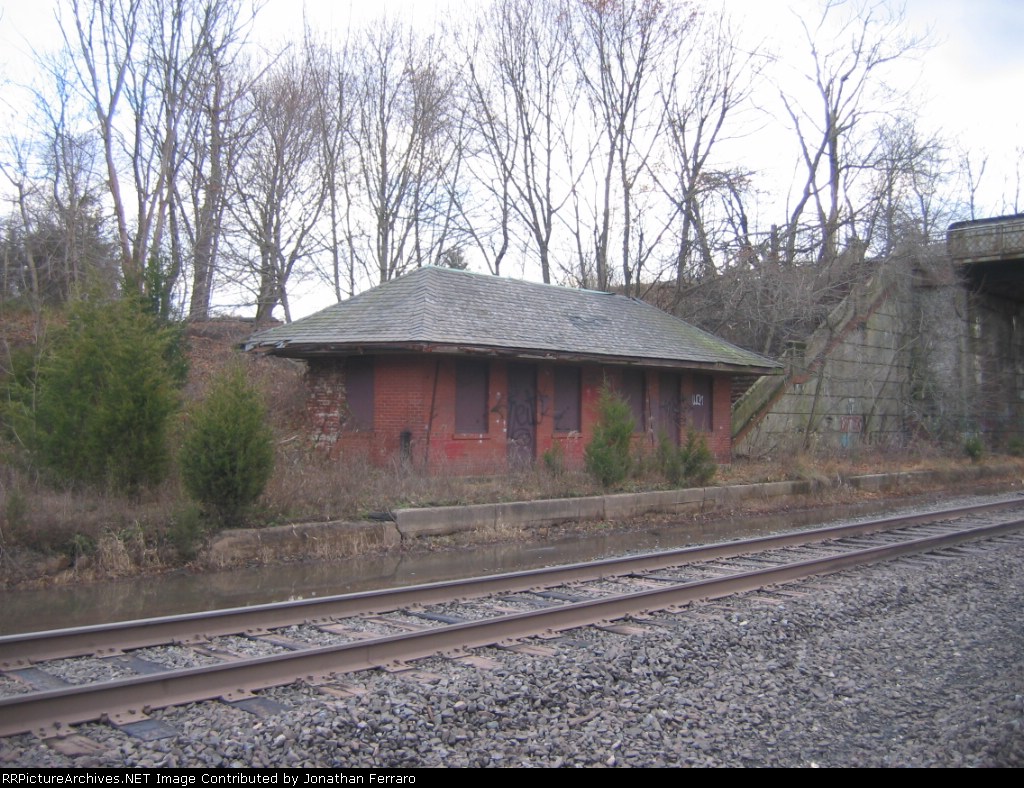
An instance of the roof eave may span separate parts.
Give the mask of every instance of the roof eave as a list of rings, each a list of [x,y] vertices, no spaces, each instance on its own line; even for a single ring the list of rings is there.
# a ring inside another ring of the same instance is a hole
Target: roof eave
[[[608,364],[612,365],[656,367],[668,369],[696,369],[714,372],[730,372],[765,375],[782,374],[784,366],[766,359],[767,364],[752,364],[704,361],[693,359],[670,359],[561,351],[545,349],[504,347],[455,343],[408,342],[404,343],[337,343],[285,341],[248,344],[245,349],[284,357],[305,359],[358,355],[406,353],[411,352],[444,355],[479,356],[534,361]]]

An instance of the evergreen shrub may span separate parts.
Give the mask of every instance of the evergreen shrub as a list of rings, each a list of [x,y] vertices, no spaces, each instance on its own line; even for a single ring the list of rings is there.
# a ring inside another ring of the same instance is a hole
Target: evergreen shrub
[[[552,476],[559,477],[563,476],[566,470],[564,450],[560,442],[555,442],[551,447],[543,453],[542,457],[545,467]]]
[[[83,300],[71,305],[67,327],[56,331],[42,357],[34,383],[34,403],[26,387],[23,411],[28,425],[20,437],[57,482],[65,485],[90,484],[132,494],[142,487],[156,485],[165,478],[169,465],[167,434],[170,418],[179,405],[178,380],[171,372],[174,349],[174,335],[132,298]]]
[[[980,436],[976,435],[970,435],[965,438],[964,445],[964,452],[972,462],[976,462],[980,460],[984,453],[984,444]]]
[[[697,486],[705,484],[712,480],[717,471],[717,467],[704,435],[693,430],[688,430],[685,442],[682,446],[675,447],[665,434],[659,435],[656,457],[658,468],[669,483],[676,486]]]
[[[216,380],[206,397],[194,410],[183,443],[180,458],[182,478],[187,492],[223,527],[240,524],[247,512],[262,493],[273,469],[274,454],[272,433],[267,420],[265,406],[259,393],[248,383],[242,366],[237,364]]]
[[[702,485],[709,483],[714,477],[717,471],[717,465],[707,443],[705,435],[693,430],[688,430],[685,444],[681,447],[680,452],[682,458],[683,474],[684,481],[689,484]]]
[[[585,448],[584,455],[585,468],[603,487],[608,488],[622,483],[629,475],[633,466],[631,443],[635,425],[628,403],[619,395],[606,387],[602,387],[598,406],[599,414],[593,437]]]

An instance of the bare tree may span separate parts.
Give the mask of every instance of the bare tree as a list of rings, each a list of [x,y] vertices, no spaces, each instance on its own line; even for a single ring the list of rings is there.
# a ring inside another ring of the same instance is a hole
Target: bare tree
[[[960,169],[967,195],[968,203],[969,220],[975,220],[977,216],[977,195],[988,164],[988,154],[980,154],[974,151],[961,149],[958,156]]]
[[[857,217],[857,233],[867,246],[881,256],[887,257],[903,242],[928,243],[951,221],[950,206],[943,196],[952,174],[948,161],[947,144],[936,134],[925,134],[920,131],[914,117],[902,114],[885,119],[876,128],[871,152],[868,156],[871,169],[866,205]]]
[[[700,275],[712,275],[716,272],[711,229],[708,225],[710,206],[716,199],[723,200],[741,246],[749,246],[749,228],[741,198],[742,186],[748,178],[738,172],[712,168],[713,155],[722,140],[728,136],[727,122],[748,99],[764,60],[758,52],[741,49],[725,12],[703,17],[694,32],[695,45],[678,47],[675,61],[663,91],[666,121],[668,156],[667,174],[658,176],[659,184],[672,205],[679,222],[675,275],[677,287],[682,287],[689,271],[696,268]]]
[[[796,202],[790,210],[783,243],[785,260],[792,263],[798,255],[798,238],[808,210],[813,211],[814,243],[817,260],[828,262],[837,257],[841,229],[854,221],[843,209],[853,201],[846,193],[850,188],[850,179],[858,173],[864,163],[855,158],[855,137],[867,115],[884,112],[895,105],[892,89],[885,82],[888,65],[910,56],[924,45],[922,40],[906,33],[902,11],[889,4],[867,0],[852,5],[841,0],[829,0],[814,24],[800,21],[810,56],[810,69],[805,75],[809,98],[803,100],[793,91],[780,91],[782,103],[793,125],[800,154],[802,181]]]
[[[66,95],[67,83],[59,79],[54,86],[56,93],[41,90],[35,93],[35,105],[19,137],[13,132],[6,138],[6,155],[0,156],[0,173],[10,184],[15,214],[7,224],[5,292],[9,295],[17,291],[33,306],[66,302],[87,279],[94,287],[103,283],[113,289],[113,278],[109,276],[110,248],[104,237],[106,231],[99,198],[101,187],[97,171],[97,149],[93,137],[76,133],[69,117],[71,105]]]
[[[188,313],[191,320],[209,317],[219,254],[223,240],[228,189],[233,170],[239,158],[244,127],[245,99],[252,89],[254,79],[242,63],[242,54],[257,7],[244,8],[240,0],[209,4],[196,41],[198,55],[191,79],[191,96],[194,106],[183,147],[180,172],[172,193],[171,209],[180,220],[182,231],[174,233],[174,242],[192,264],[192,286]]]
[[[64,0],[58,19],[71,66],[69,75],[92,112],[104,155],[107,185],[114,213],[123,284],[128,290],[160,290],[153,294],[164,309],[184,264],[179,227],[181,203],[175,194],[182,165],[188,159],[208,94],[210,65],[226,44],[236,38],[241,0]]]
[[[358,285],[353,220],[352,181],[354,174],[350,161],[353,151],[350,130],[353,122],[355,85],[351,71],[349,43],[345,41],[337,48],[315,42],[312,31],[307,29],[304,44],[310,64],[310,71],[313,82],[314,116],[317,131],[326,190],[327,245],[330,265],[319,273],[330,283],[337,301],[356,293]]]
[[[255,292],[257,323],[269,320],[278,304],[283,307],[286,321],[291,319],[287,288],[297,264],[320,249],[314,230],[323,213],[327,189],[321,171],[320,142],[316,125],[309,122],[310,107],[315,106],[313,80],[309,61],[292,55],[285,55],[260,78],[249,96],[250,105],[246,117],[248,128],[242,152],[234,169],[232,211],[246,241],[236,252]]]
[[[356,107],[349,135],[358,167],[351,180],[354,199],[366,206],[369,227],[356,235],[372,239],[368,249],[359,250],[360,261],[381,284],[403,273],[409,267],[438,262],[452,244],[452,222],[457,213],[454,203],[460,176],[464,129],[458,99],[459,90],[435,38],[420,39],[410,28],[382,20],[370,26],[355,46],[353,56]]]
[[[659,71],[693,19],[687,8],[659,0],[580,0],[575,5],[576,13],[574,45],[577,67],[599,135],[603,170],[595,180],[599,191],[595,198],[596,220],[594,252],[598,288],[606,290],[610,281],[610,251],[613,240],[613,213],[619,213],[618,231],[621,238],[621,267],[625,291],[629,293],[644,258],[644,246],[634,242],[638,180],[647,170],[664,118],[656,98]]]
[[[8,137],[8,153],[6,162],[0,162],[0,173],[7,179],[15,194],[14,203],[21,232],[20,243],[21,249],[16,262],[12,261],[10,245],[5,256],[4,277],[7,294],[17,293],[27,295],[27,301],[37,313],[41,302],[40,281],[40,262],[35,246],[35,230],[34,217],[30,204],[37,188],[31,179],[28,145],[24,140]],[[9,240],[12,235],[10,223],[8,228]]]
[[[62,301],[68,300],[86,283],[109,290],[113,289],[116,278],[116,266],[112,265],[112,248],[107,236],[107,223],[102,211],[102,186],[98,171],[99,151],[93,136],[75,132],[63,113],[64,103],[55,106],[39,101],[49,125],[42,137],[46,145],[43,156],[45,167],[49,207],[48,214],[54,242],[48,267],[50,283],[50,297]]]
[[[72,76],[84,95],[96,119],[105,159],[107,182],[114,211],[122,274],[127,286],[140,288],[142,284],[142,271],[145,249],[132,241],[127,208],[122,188],[120,157],[122,153],[137,151],[136,178],[142,175],[142,162],[138,160],[143,141],[137,135],[143,119],[135,118],[133,141],[125,140],[117,125],[118,114],[122,107],[127,84],[136,77],[136,50],[141,48],[141,14],[142,0],[70,0],[70,9],[59,12],[58,19],[67,49],[71,53]],[[140,227],[147,217],[139,217]]]
[[[497,87],[491,59],[494,50],[482,43],[493,29],[491,19],[480,18],[473,24],[470,35],[459,38],[460,52],[465,61],[468,78],[467,96],[471,137],[467,149],[466,164],[468,175],[479,194],[487,197],[467,203],[458,203],[458,208],[474,245],[491,274],[500,276],[502,264],[512,245],[514,208],[512,178],[518,143],[512,116],[512,105],[509,97]],[[493,9],[497,13],[501,6],[495,2]]]
[[[486,170],[476,175],[484,181],[498,208],[500,242],[492,269],[496,274],[517,227],[521,227],[531,248],[537,251],[543,281],[550,284],[552,272],[552,245],[558,212],[564,207],[576,176],[571,161],[573,117],[579,96],[579,81],[573,78],[572,40],[566,35],[565,22],[568,6],[564,2],[535,3],[524,0],[496,0],[477,29],[475,48],[469,55],[470,88],[476,132]]]

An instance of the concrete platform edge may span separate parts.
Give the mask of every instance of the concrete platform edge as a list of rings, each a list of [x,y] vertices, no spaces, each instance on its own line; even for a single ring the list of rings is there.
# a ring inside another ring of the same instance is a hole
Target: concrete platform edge
[[[254,530],[229,530],[219,533],[199,556],[199,563],[211,569],[282,560],[335,559],[396,548],[405,540],[475,531],[541,527],[569,522],[611,521],[659,513],[697,513],[749,501],[766,501],[778,497],[811,495],[842,484],[859,490],[884,492],[901,488],[994,478],[1013,472],[1013,466],[987,465],[948,470],[928,470],[886,474],[870,474],[830,480],[816,479],[653,491],[570,498],[454,506],[401,509],[393,512],[394,522],[353,522],[301,523]]]
[[[943,470],[864,475],[832,480],[799,480],[700,488],[691,488],[575,498],[515,502],[466,506],[434,507],[398,510],[394,512],[397,528],[403,539],[442,535],[494,527],[531,527],[581,521],[626,519],[654,513],[697,512],[743,501],[766,500],[782,496],[809,495],[828,488],[845,485],[862,490],[879,491],[892,490],[916,484],[932,484],[952,481],[951,477],[967,480],[998,476],[1011,470],[1012,466],[970,466],[954,471]]]

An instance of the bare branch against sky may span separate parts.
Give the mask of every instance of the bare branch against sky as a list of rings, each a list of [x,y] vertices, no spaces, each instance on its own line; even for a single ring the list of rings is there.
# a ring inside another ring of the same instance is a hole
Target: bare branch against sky
[[[41,228],[58,227],[65,238],[87,216],[94,241],[86,260],[114,249],[122,281],[142,289],[163,288],[159,298],[199,317],[216,306],[293,318],[422,264],[452,265],[561,283],[624,289],[639,294],[656,282],[685,284],[766,260],[825,265],[853,246],[884,255],[903,237],[934,238],[951,219],[1011,212],[1020,205],[1024,12],[1020,0],[569,0],[386,0],[375,4],[306,0],[300,15],[293,0],[38,0],[4,3],[0,17],[0,108],[7,132],[0,158],[0,227],[25,238],[17,274],[40,293],[39,275],[51,270],[75,277],[80,237],[57,248],[36,241]],[[88,152],[74,167],[57,153]],[[227,16],[203,16],[208,6]]]

